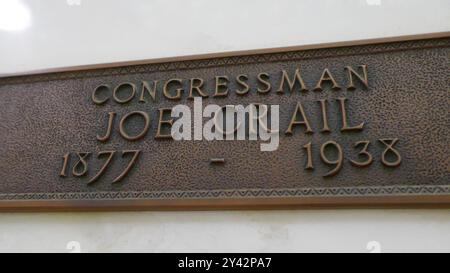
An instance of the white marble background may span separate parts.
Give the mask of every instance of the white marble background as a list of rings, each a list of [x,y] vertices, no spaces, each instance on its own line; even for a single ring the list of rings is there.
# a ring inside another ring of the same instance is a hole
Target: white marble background
[[[76,242],[82,252],[124,251],[153,252],[286,252],[369,252],[379,250],[370,246],[379,246],[382,252],[450,252],[450,210],[286,210],[281,211],[159,212],[82,213],[6,213],[0,214],[0,251],[69,252],[76,250],[70,242]]]
[[[0,0],[0,74],[20,73],[40,69],[195,54],[373,38],[434,32],[450,31],[450,0],[272,0],[191,0],[150,1],[74,0]],[[67,252],[81,248],[82,252],[109,251],[343,251],[368,252],[367,244],[375,246],[372,250],[391,251],[450,251],[450,210],[318,210],[183,212],[69,213],[0,213],[0,251],[44,251]]]
[[[133,0],[129,1],[111,0],[1,0],[0,5],[0,74],[19,72],[47,68],[144,59],[217,52],[277,47],[413,34],[446,31],[450,31],[450,0],[239,0]]]

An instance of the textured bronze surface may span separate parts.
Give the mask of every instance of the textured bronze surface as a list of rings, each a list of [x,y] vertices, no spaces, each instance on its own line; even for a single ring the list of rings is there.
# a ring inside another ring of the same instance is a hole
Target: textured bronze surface
[[[251,208],[259,209],[300,206],[364,206],[421,205],[446,206],[450,204],[449,92],[450,37],[445,37],[299,50],[185,60],[0,78],[0,210],[172,209]],[[192,98],[202,96],[203,104],[246,105],[253,103],[280,105],[280,144],[276,151],[260,152],[260,141],[173,141],[168,134],[171,116],[164,113],[177,104],[193,105]],[[294,82],[297,71],[300,77]]]

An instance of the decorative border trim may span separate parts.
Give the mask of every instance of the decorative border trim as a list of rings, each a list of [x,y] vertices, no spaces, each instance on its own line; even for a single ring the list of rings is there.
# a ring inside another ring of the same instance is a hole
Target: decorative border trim
[[[145,199],[149,200],[158,199],[215,199],[238,198],[273,198],[296,197],[354,197],[377,196],[421,195],[446,195],[450,194],[450,185],[439,185],[435,186],[393,186],[371,187],[341,187],[319,188],[297,188],[275,189],[250,189],[228,190],[210,190],[188,191],[139,191],[117,192],[81,192],[59,193],[16,193],[0,194],[0,200],[128,200]]]
[[[160,72],[164,71],[194,69],[235,65],[275,62],[300,60],[336,57],[350,55],[374,54],[395,51],[442,47],[450,47],[450,37],[442,37],[440,38],[405,41],[392,42],[376,44],[358,45],[352,45],[330,48],[305,49],[293,51],[242,55],[227,57],[211,57],[206,59],[175,61],[134,65],[125,65],[121,67],[90,69],[79,71],[73,71],[8,77],[0,78],[0,85],[13,84],[29,83],[45,81],[62,80],[77,79],[106,76],[115,76],[146,73]]]

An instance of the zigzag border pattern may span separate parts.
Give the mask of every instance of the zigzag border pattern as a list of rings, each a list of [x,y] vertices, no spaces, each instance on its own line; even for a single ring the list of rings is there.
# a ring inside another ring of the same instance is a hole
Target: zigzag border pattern
[[[80,192],[58,193],[16,193],[0,194],[0,200],[6,201],[11,200],[120,200],[143,199],[211,199],[236,198],[264,198],[297,197],[339,197],[380,196],[419,195],[446,195],[450,194],[450,185],[424,186],[393,186],[371,187],[341,187],[319,188],[297,188],[275,189],[248,189],[226,190],[210,190],[188,191],[137,191],[115,192]]]
[[[324,58],[351,55],[374,54],[393,51],[406,50],[441,47],[450,47],[450,38],[438,38],[434,39],[417,40],[400,42],[390,42],[378,44],[349,46],[332,48],[315,49],[292,51],[287,52],[258,54],[227,57],[220,57],[196,60],[178,61],[162,63],[137,65],[133,65],[111,68],[104,68],[66,72],[49,73],[34,75],[0,78],[0,85],[27,83],[46,81],[76,79],[95,77],[116,75],[118,76],[123,75],[158,72],[164,71],[179,70],[213,67],[232,65],[239,65],[266,62],[292,61],[316,58]]]

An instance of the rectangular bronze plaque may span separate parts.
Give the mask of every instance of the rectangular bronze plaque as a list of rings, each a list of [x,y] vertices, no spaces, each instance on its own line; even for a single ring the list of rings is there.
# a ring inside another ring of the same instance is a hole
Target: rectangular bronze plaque
[[[161,209],[275,208],[301,206],[376,206],[380,205],[445,206],[450,205],[449,116],[449,73],[450,37],[448,33],[431,35],[260,51],[169,59],[136,63],[90,67],[0,78],[0,209],[5,210]],[[266,125],[274,139],[250,139],[250,116],[244,116],[244,126],[237,121],[232,129],[206,113],[212,104],[228,114],[227,107],[254,106],[258,113],[257,128],[262,129],[259,118],[277,113],[273,106],[278,106],[279,118]],[[213,119],[215,132],[223,125],[222,138],[208,139],[206,132]],[[175,126],[186,136],[181,140],[173,140]],[[271,141],[276,144],[271,151],[262,151],[262,145]],[[179,106],[188,112],[175,118],[173,109]],[[237,140],[238,128],[244,128],[244,139]],[[181,117],[189,122],[180,127]]]

